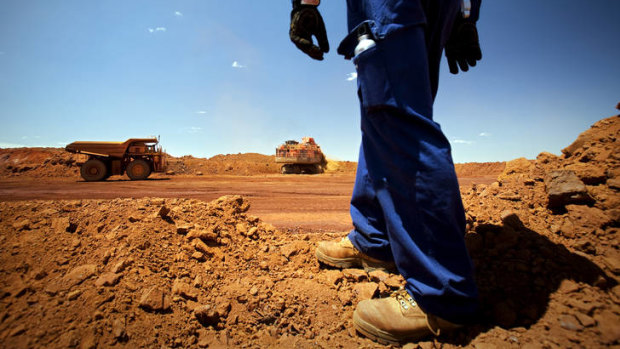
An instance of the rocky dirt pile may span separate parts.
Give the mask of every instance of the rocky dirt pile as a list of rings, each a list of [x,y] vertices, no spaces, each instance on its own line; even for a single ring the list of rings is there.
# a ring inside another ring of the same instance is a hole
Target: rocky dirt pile
[[[496,324],[510,330],[506,335],[506,341],[522,345],[534,333],[545,347],[597,347],[620,344],[620,253],[619,249],[620,207],[620,118],[615,116],[596,123],[558,156],[548,153],[541,153],[534,162],[521,158],[509,162],[496,183],[462,188],[468,223],[467,244],[477,269],[477,279],[483,304],[482,311],[483,321],[489,326]],[[484,340],[488,333],[477,338]]]
[[[79,155],[69,153],[59,148],[14,148],[4,149],[0,148],[0,176],[5,178],[8,177],[25,176],[34,177],[71,177],[79,175],[79,168],[74,164],[81,159]]]
[[[190,156],[185,156],[177,158],[170,158],[169,163],[169,174],[192,175],[212,175],[217,174],[240,175],[275,174],[280,172],[280,165],[275,163],[275,156],[271,156],[254,153],[245,153],[243,154],[237,154],[217,155],[207,159]]]
[[[496,176],[500,174],[504,171],[506,163],[504,162],[484,162],[480,163],[455,163],[455,169],[458,177],[466,177],[485,176],[492,175]]]
[[[334,239],[334,234],[289,235],[275,230],[272,226],[246,214],[249,204],[240,196],[228,196],[209,203],[196,200],[131,199],[9,203],[0,204],[0,348],[36,347],[71,347],[90,348],[117,345],[128,347],[201,347],[226,346],[277,347],[310,346],[316,343],[327,348],[338,342],[348,346],[357,346],[367,341],[351,335],[350,318],[356,301],[376,295],[387,294],[401,285],[401,278],[379,272],[369,275],[358,270],[337,271],[320,269],[313,256],[313,247],[319,239]]]
[[[341,161],[327,158],[327,163],[325,167],[325,172],[328,173],[342,172],[345,173],[355,173],[357,168],[357,162],[347,161]]]

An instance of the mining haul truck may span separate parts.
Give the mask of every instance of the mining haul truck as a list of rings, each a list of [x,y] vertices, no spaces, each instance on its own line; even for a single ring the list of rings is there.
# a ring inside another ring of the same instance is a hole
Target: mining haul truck
[[[157,138],[134,138],[121,142],[103,142],[81,141],[70,143],[64,149],[69,152],[88,155],[88,161],[80,163],[80,174],[87,181],[98,181],[105,180],[112,175],[123,175],[125,172],[131,180],[140,180],[145,179],[153,172],[164,172],[166,169],[166,155],[158,145],[159,141]]]
[[[282,163],[281,173],[286,174],[298,174],[303,173],[314,174],[323,172],[326,161],[319,145],[317,145],[312,137],[303,137],[301,143],[294,140],[288,140],[283,144],[276,148],[276,163]]]

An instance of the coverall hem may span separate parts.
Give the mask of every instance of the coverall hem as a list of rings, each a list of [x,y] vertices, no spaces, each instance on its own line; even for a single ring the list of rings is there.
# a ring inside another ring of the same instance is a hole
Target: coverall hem
[[[361,244],[356,240],[359,238],[363,238],[363,234],[354,229],[349,232],[348,237],[351,242],[356,249],[361,252],[368,256],[386,263],[395,262],[388,244],[387,248],[379,249],[381,248],[364,249]],[[384,242],[389,243],[387,240]]]

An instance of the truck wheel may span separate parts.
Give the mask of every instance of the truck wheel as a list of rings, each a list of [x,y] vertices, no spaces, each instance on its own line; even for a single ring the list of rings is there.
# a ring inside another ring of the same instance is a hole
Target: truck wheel
[[[137,159],[129,163],[126,169],[126,173],[131,180],[141,180],[146,179],[150,175],[151,171],[151,167],[147,161],[141,159]]]
[[[82,177],[87,181],[100,181],[105,179],[108,171],[106,166],[104,162],[98,159],[90,159],[83,164],[80,169],[80,173]]]

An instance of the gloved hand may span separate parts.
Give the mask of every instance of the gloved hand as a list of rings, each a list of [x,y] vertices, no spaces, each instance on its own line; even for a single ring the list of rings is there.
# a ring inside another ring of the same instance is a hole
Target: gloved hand
[[[323,19],[317,8],[319,1],[314,1],[315,5],[302,4],[302,0],[293,0],[293,9],[291,13],[290,36],[291,41],[302,51],[314,59],[319,60],[323,60],[323,54],[329,52],[329,44]],[[316,37],[319,46],[314,45],[312,36]]]
[[[458,74],[460,66],[461,71],[465,72],[469,70],[469,66],[474,67],[477,61],[481,60],[482,56],[480,47],[478,34],[475,22],[470,20],[464,19],[459,16],[455,22],[450,36],[446,44],[445,53],[451,74]]]

